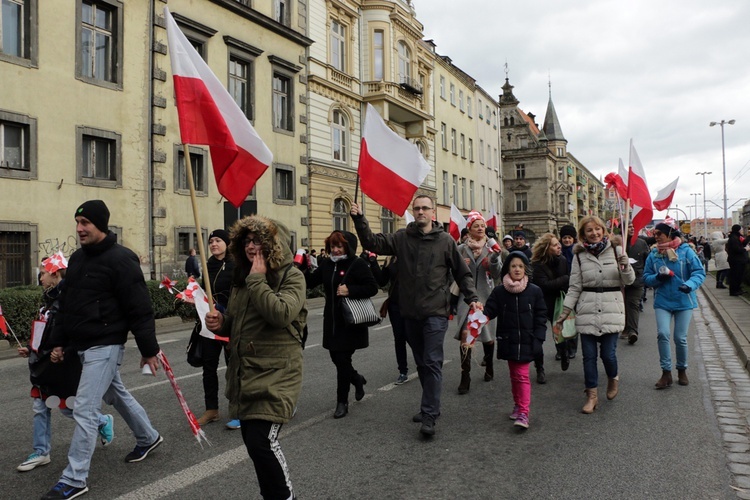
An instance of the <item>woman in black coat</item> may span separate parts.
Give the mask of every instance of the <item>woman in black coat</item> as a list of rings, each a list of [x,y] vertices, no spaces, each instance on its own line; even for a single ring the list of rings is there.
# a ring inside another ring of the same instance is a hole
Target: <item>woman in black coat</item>
[[[355,350],[369,347],[368,327],[358,325],[350,326],[345,323],[340,308],[340,299],[347,296],[355,299],[373,297],[379,289],[367,262],[356,255],[358,241],[354,234],[335,230],[325,241],[325,250],[329,257],[325,260],[319,260],[319,268],[306,273],[307,288],[313,288],[322,283],[325,293],[323,347],[329,351],[332,360],[337,370],[337,405],[333,418],[341,418],[347,415],[350,384],[355,386],[355,400],[360,401],[365,395],[364,386],[367,380],[353,368],[352,359]]]
[[[535,243],[532,252],[533,282],[542,289],[547,310],[547,318],[553,325],[555,318],[553,318],[555,302],[560,296],[560,292],[567,292],[569,283],[569,275],[567,259],[562,254],[562,246],[558,239],[551,233],[543,234]],[[562,370],[566,371],[569,366],[569,359],[574,358],[577,348],[577,341],[573,338],[556,345],[556,359],[561,361]]]

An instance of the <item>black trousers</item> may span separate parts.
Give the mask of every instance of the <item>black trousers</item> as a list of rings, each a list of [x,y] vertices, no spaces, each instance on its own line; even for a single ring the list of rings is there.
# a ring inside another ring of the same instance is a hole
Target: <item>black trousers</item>
[[[626,322],[625,331],[627,333],[634,332],[637,336],[639,333],[639,320],[641,303],[641,299],[644,292],[643,289],[643,284],[639,282],[639,283],[631,285],[625,287],[625,324]]]
[[[350,385],[355,385],[360,384],[361,376],[354,368],[352,364],[352,358],[354,350],[349,351],[329,351],[331,359],[336,367],[337,373],[337,403],[348,403],[348,397],[350,390]]]
[[[729,262],[730,268],[728,277],[729,287],[729,293],[733,295],[739,294],[741,291],[741,285],[744,274],[745,266],[745,262]]]
[[[219,361],[222,350],[224,351],[225,364],[228,363],[228,354],[225,343],[220,341],[201,337],[203,352],[203,383],[205,404],[206,410],[216,410],[219,408],[218,403],[218,391],[219,387],[218,372]]]
[[[260,488],[262,499],[280,500],[293,498],[293,491],[286,460],[280,446],[278,435],[283,425],[262,420],[240,420],[242,437],[250,457],[253,462]]]

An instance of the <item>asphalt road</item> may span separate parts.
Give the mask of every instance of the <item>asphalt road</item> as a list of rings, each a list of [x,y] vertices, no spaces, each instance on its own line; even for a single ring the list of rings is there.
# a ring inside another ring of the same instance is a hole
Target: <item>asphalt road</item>
[[[545,343],[548,384],[532,386],[531,429],[520,433],[507,417],[513,406],[506,364],[497,360],[495,381],[485,383],[475,355],[471,393],[460,397],[456,391],[459,379],[458,342],[446,334],[442,415],[434,439],[424,440],[410,417],[419,409],[420,387],[410,359],[410,382],[400,386],[391,385],[397,375],[391,330],[387,322],[371,330],[369,349],[356,352],[353,364],[368,379],[366,399],[351,404],[348,417],[336,421],[332,417],[335,401],[335,371],[327,352],[321,346],[322,308],[312,309],[303,388],[296,417],[282,429],[281,443],[290,468],[297,498],[541,498],[706,499],[735,498],[700,351],[691,325],[689,385],[658,392],[652,388],[659,375],[654,316],[650,301],[641,319],[641,338],[635,346],[618,343],[622,393],[612,402],[605,401],[606,380],[600,363],[600,408],[592,416],[579,413],[584,400],[580,355],[567,372],[560,371],[551,341]],[[116,438],[108,448],[96,448],[86,498],[97,499],[232,499],[259,498],[257,480],[238,431],[225,430],[226,402],[221,400],[222,420],[204,428],[212,445],[201,447],[193,437],[169,384],[161,371],[156,379],[140,375],[137,350],[130,340],[121,375],[166,441],[142,463],[126,464],[123,460],[135,443],[121,416],[114,412]],[[64,466],[74,423],[54,411],[52,463],[29,472],[17,473],[15,468],[31,451],[31,404],[25,359],[0,360],[2,435],[0,439],[0,498],[38,498],[56,482]],[[184,349],[190,330],[160,335],[159,342],[169,358],[190,407],[199,416],[204,409],[200,371],[185,363]]]

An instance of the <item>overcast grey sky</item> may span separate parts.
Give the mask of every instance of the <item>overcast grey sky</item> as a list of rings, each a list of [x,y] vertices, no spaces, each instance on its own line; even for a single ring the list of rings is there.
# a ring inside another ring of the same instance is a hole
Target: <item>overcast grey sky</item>
[[[705,179],[708,217],[721,217],[723,202],[721,127],[710,127],[708,122],[735,119],[737,124],[724,126],[728,206],[750,195],[750,0],[564,0],[541,0],[526,2],[503,0],[415,0],[416,16],[424,25],[425,38],[434,40],[439,54],[449,56],[457,66],[477,80],[478,84],[497,98],[505,79],[504,64],[508,63],[510,83],[523,111],[536,113],[539,124],[543,121],[548,99],[548,74],[551,78],[552,99],[570,152],[597,176],[616,171],[619,157],[627,164],[631,137],[643,164],[652,196],[679,175],[680,179],[673,203],[693,217],[703,217],[702,177],[695,172],[712,171]],[[696,200],[690,193],[698,193],[698,211],[689,207]]]

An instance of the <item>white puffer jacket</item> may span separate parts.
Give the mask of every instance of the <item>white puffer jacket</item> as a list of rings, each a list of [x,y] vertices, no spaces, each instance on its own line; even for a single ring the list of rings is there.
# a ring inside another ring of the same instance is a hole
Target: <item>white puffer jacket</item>
[[[621,286],[633,284],[635,277],[635,272],[629,263],[625,270],[620,270],[616,260],[615,248],[610,240],[598,257],[590,253],[580,244],[575,245],[568,291],[563,306],[573,310],[576,315],[576,329],[579,333],[599,336],[605,334],[622,332],[625,326],[625,306]],[[617,250],[618,254],[623,251],[621,245]]]

